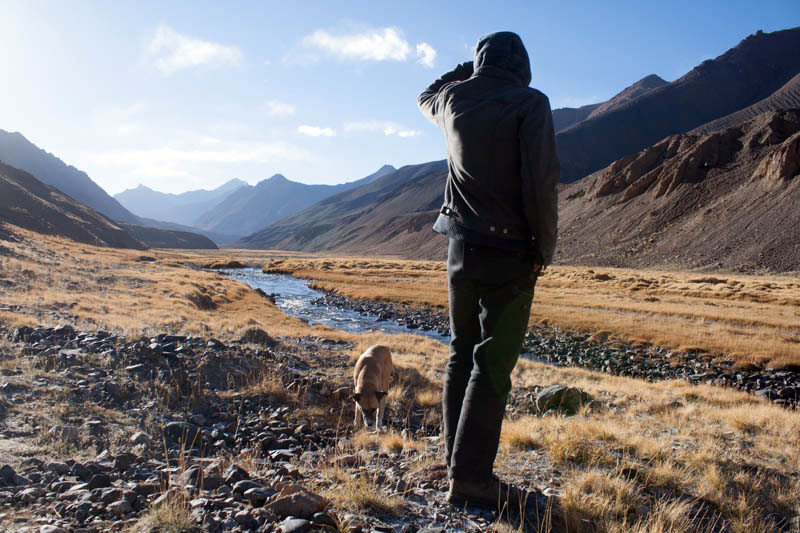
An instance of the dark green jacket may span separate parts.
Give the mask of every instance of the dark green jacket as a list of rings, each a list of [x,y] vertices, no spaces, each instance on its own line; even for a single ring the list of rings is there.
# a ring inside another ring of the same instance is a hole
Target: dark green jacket
[[[557,185],[560,175],[549,101],[544,94],[528,86],[531,80],[530,62],[520,37],[510,32],[499,32],[482,37],[477,44],[473,71],[473,62],[462,63],[429,86],[417,99],[422,113],[442,130],[446,141],[449,171],[442,210],[434,229],[453,237],[513,250],[529,249],[532,245],[543,265],[551,263],[557,236]]]

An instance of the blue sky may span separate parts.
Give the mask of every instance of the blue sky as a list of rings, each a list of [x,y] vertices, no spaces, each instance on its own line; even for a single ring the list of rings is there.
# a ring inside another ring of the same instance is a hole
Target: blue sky
[[[141,183],[165,192],[214,187],[233,177],[255,183],[277,172],[304,183],[338,183],[363,177],[387,162],[396,166],[444,158],[444,144],[436,128],[425,121],[416,109],[416,95],[439,74],[471,56],[478,35],[507,29],[521,34],[533,62],[533,86],[549,95],[553,108],[599,102],[652,72],[671,82],[702,61],[717,56],[756,30],[773,31],[800,25],[799,1],[653,2],[486,2],[277,1],[239,2],[0,0],[0,129],[21,132],[33,142],[83,170],[112,194]]]

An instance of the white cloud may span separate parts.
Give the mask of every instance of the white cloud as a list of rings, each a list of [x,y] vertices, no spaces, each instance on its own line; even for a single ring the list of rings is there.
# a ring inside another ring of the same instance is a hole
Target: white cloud
[[[309,136],[316,137],[323,136],[330,137],[335,136],[335,131],[328,127],[322,127],[306,125],[302,125],[298,127],[298,131],[303,134]]]
[[[423,42],[416,45],[416,52],[418,59],[418,63],[419,63],[429,68],[432,68],[437,54],[436,50],[429,44],[425,42]]]
[[[347,132],[359,132],[363,131],[372,132],[382,132],[385,136],[395,135],[404,138],[420,135],[420,131],[408,129],[401,125],[390,121],[359,121],[355,122],[346,122],[343,129]]]
[[[333,35],[325,30],[318,30],[303,39],[304,45],[318,48],[338,57],[348,59],[383,61],[390,60],[405,61],[410,51],[410,47],[401,30],[391,27],[376,29],[348,35]]]
[[[157,27],[155,34],[147,46],[147,52],[152,58],[156,67],[165,75],[169,75],[179,70],[204,65],[213,65],[217,66],[228,65],[235,66],[241,64],[243,56],[242,52],[238,47],[225,45],[188,36],[177,32],[169,26],[163,23]]]
[[[263,107],[266,113],[272,116],[289,116],[294,115],[296,108],[294,105],[277,100],[270,100],[265,102]]]

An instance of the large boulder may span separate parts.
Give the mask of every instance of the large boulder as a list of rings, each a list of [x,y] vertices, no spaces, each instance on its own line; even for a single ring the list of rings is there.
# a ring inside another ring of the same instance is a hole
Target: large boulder
[[[592,397],[580,389],[575,387],[571,387],[560,384],[547,387],[539,392],[536,397],[535,402],[536,409],[539,414],[543,414],[549,412],[556,412],[568,415],[573,415],[577,413],[581,407],[592,401]]]

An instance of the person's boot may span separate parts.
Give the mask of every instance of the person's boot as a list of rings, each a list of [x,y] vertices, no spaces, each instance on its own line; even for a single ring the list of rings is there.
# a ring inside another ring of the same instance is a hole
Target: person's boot
[[[481,482],[451,479],[447,500],[451,504],[458,507],[469,505],[484,507],[499,511],[525,512],[527,510],[537,510],[542,504],[546,505],[547,498],[535,491],[529,492],[499,480],[496,476],[492,476],[489,481]]]

